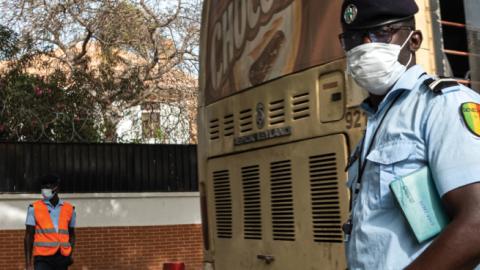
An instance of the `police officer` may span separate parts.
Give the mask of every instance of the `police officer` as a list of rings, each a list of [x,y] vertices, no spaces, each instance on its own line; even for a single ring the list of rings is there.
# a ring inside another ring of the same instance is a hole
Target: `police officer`
[[[26,270],[30,270],[33,266],[35,270],[65,270],[73,263],[72,254],[75,243],[75,235],[74,230],[76,219],[75,208],[69,203],[60,199],[58,195],[60,182],[59,176],[51,175],[46,175],[38,179],[41,184],[41,192],[43,199],[35,202],[29,206],[26,221],[26,231],[24,243],[25,247]],[[34,259],[32,264],[32,254]]]
[[[348,241],[346,247],[349,269],[471,269],[480,263],[480,182],[480,96],[470,89],[451,80],[438,80],[427,74],[416,62],[415,52],[421,47],[422,33],[415,28],[414,14],[419,10],[414,0],[345,0],[342,6],[341,20],[344,31],[339,37],[346,53],[347,71],[358,84],[368,91],[369,96],[361,106],[369,116],[365,135],[350,161],[348,183],[352,191],[352,212],[349,220],[344,226]],[[395,177],[408,175],[426,166],[429,166],[436,187],[445,209],[451,220],[445,229],[433,239],[418,244],[392,195],[389,185]]]

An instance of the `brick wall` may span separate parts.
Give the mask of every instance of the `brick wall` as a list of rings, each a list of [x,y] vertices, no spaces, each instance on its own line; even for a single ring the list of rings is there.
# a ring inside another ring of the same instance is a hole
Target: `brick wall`
[[[202,259],[202,246],[201,225],[196,224],[192,225],[150,226],[120,227],[100,227],[76,228],[77,239],[76,248],[74,256],[75,262],[71,270],[95,270],[99,269],[106,270],[158,269],[162,269],[163,263],[169,261],[181,261],[185,263],[187,270],[200,270]],[[0,270],[13,270],[24,269],[23,240],[25,230],[2,230],[0,234]]]

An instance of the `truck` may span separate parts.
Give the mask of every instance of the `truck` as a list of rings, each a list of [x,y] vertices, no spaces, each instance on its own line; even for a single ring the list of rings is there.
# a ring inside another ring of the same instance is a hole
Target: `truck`
[[[342,224],[346,221],[349,211],[349,191],[346,187],[348,157],[361,138],[366,125],[366,115],[358,108],[367,95],[346,73],[345,55],[337,37],[341,33],[340,14],[342,0],[205,0],[203,7],[200,52],[198,138],[198,162],[204,245],[204,269],[226,270],[255,269],[261,270],[320,269],[346,269]],[[417,0],[419,11],[416,17],[417,28],[422,31],[425,40],[417,54],[417,62],[432,75],[451,77],[475,89],[480,89],[480,3],[476,0]]]

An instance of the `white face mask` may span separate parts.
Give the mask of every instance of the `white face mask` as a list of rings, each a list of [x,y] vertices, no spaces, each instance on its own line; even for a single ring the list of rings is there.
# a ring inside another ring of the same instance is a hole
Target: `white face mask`
[[[48,200],[52,199],[55,194],[52,189],[41,189],[41,193],[44,199],[44,200]]]
[[[410,54],[410,58],[407,64],[403,65],[397,61],[401,51],[413,34],[413,30],[401,47],[400,45],[384,43],[368,43],[357,46],[347,52],[347,73],[350,74],[357,84],[364,88],[370,93],[376,95],[385,95],[388,91],[406,70],[406,66],[410,64],[412,58],[412,54]]]

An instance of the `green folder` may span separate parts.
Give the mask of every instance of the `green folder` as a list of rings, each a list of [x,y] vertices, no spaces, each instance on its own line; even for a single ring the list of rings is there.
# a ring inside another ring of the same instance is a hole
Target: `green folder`
[[[442,203],[433,180],[428,166],[425,167],[407,176],[398,177],[390,183],[390,188],[393,193],[417,240],[420,243],[433,237],[440,233],[444,227],[448,224],[449,219],[443,208]]]

